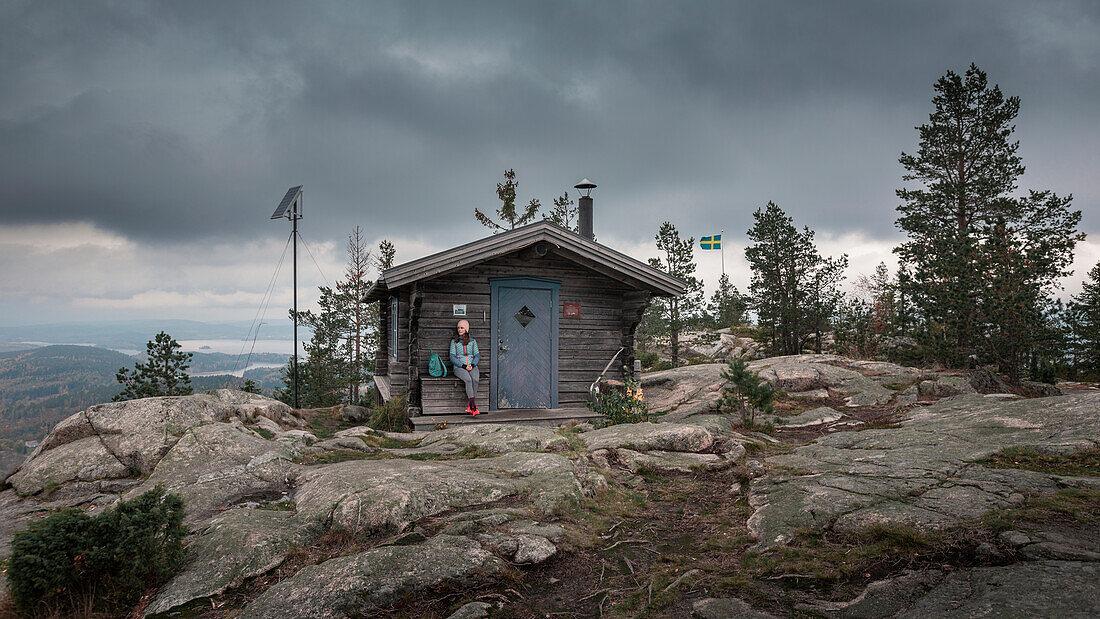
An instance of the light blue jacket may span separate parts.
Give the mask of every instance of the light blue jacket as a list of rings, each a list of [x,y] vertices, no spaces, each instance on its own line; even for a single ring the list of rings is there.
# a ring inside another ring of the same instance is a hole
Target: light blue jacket
[[[460,342],[451,341],[449,353],[450,361],[454,367],[464,367],[468,364],[474,366],[478,366],[480,359],[480,353],[475,339],[471,338],[468,345],[464,345]]]

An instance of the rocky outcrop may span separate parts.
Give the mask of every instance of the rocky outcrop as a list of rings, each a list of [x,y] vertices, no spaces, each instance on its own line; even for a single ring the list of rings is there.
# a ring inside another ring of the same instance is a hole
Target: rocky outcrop
[[[188,548],[186,564],[179,574],[158,590],[145,612],[149,614],[162,613],[197,599],[209,597],[242,584],[249,578],[266,573],[282,563],[293,546],[312,542],[320,533],[320,527],[304,526],[291,512],[253,509],[229,510],[192,531],[194,536]]]
[[[224,389],[191,396],[145,399],[96,405],[59,423],[20,467],[7,480],[21,495],[39,494],[43,489],[72,482],[142,476],[152,473],[160,462],[192,428],[206,424],[236,424],[238,428],[262,418],[290,427],[300,427],[306,424],[283,403],[262,396]]]
[[[749,360],[759,357],[763,348],[761,344],[750,337],[733,334],[727,328],[712,332],[686,332],[681,334],[680,341],[684,355],[693,354],[710,358],[719,361],[727,361],[739,358]]]
[[[1036,446],[1049,451],[1075,451],[1100,445],[1100,393],[1086,393],[1063,397],[1009,401],[999,397],[976,394],[959,396],[913,410],[901,428],[834,434],[767,461],[770,473],[753,484],[749,500],[756,510],[748,522],[761,548],[786,543],[800,527],[856,531],[875,524],[905,524],[927,529],[947,527],[972,519],[992,509],[1013,507],[1023,503],[1025,493],[1049,493],[1071,482],[1060,476],[1013,469],[989,469],[974,462],[1003,448],[1013,446]]]
[[[720,363],[647,374],[643,388],[659,421],[594,429],[585,425],[559,429],[505,424],[466,425],[436,432],[380,433],[365,427],[347,428],[322,441],[289,408],[263,397],[224,392],[100,405],[64,420],[10,480],[11,488],[0,493],[0,557],[6,556],[12,534],[29,521],[66,506],[94,511],[159,484],[184,496],[191,533],[182,570],[150,598],[145,614],[189,612],[202,600],[236,589],[256,591],[274,574],[293,574],[262,592],[239,615],[344,617],[384,613],[396,601],[444,587],[469,587],[512,570],[542,564],[553,570],[572,520],[556,518],[609,484],[624,484],[642,493],[640,474],[651,472],[707,472],[739,466],[731,497],[747,493],[754,512],[748,523],[762,550],[785,543],[802,526],[846,532],[881,523],[943,528],[1063,486],[1100,487],[1096,480],[980,466],[974,461],[1008,445],[1034,445],[1057,453],[1098,445],[1100,392],[1025,401],[1017,396],[982,395],[969,377],[937,374],[876,362],[857,362],[830,355],[804,355],[752,362],[770,380],[802,394],[823,391],[830,404],[782,418],[786,427],[842,426],[862,411],[847,408],[895,406],[908,413],[900,428],[837,433],[771,456],[759,447],[777,440],[761,434],[732,432],[730,416],[713,412],[723,384]],[[907,581],[877,583],[852,602],[810,604],[801,610],[815,615],[854,616],[879,603],[891,613],[941,612],[942,601],[953,596],[969,608],[1017,608],[998,596],[992,584],[1014,574],[979,570],[921,572]],[[1036,568],[1020,577],[1066,579],[1069,593],[1060,609],[1084,608],[1076,583],[1091,575],[1097,549],[1060,529],[1021,525],[1003,535],[1002,544]],[[354,540],[354,551],[311,565],[296,548],[318,548],[339,535]],[[756,612],[738,599],[722,598],[695,602],[696,617]],[[468,607],[472,617],[492,609],[483,604]],[[471,600],[453,599],[450,611]],[[760,452],[746,461],[747,447]]]
[[[419,442],[418,448],[438,453],[451,453],[474,447],[484,452],[499,453],[506,453],[518,451],[562,451],[568,448],[568,440],[554,429],[534,426],[520,426],[512,424],[471,424],[430,433]]]
[[[281,619],[287,616],[290,608],[296,617],[325,619],[367,615],[380,610],[405,596],[423,591],[445,582],[458,586],[475,582],[480,577],[490,577],[503,571],[505,564],[475,541],[461,536],[439,535],[415,545],[378,547],[362,553],[331,559],[321,564],[304,568],[294,575],[270,588],[245,608],[240,617],[244,619]]]
[[[506,564],[533,565],[554,559],[564,528],[546,520],[565,504],[575,504],[608,483],[599,468],[695,471],[728,467],[744,456],[746,438],[729,431],[728,419],[697,414],[690,423],[635,424],[577,433],[541,427],[498,424],[470,425],[432,433],[385,434],[363,427],[345,429],[323,442],[306,429],[307,424],[283,405],[267,398],[222,391],[177,398],[153,398],[93,407],[63,421],[10,480],[12,488],[0,493],[0,554],[5,554],[13,531],[59,507],[99,508],[159,485],[183,495],[192,532],[182,570],[152,597],[145,614],[167,613],[231,589],[281,566],[293,548],[314,545],[326,532],[339,529],[361,541],[396,536],[365,551],[305,568],[267,591],[246,608],[242,616],[285,616],[288,605],[316,617],[362,613],[441,583],[459,584],[498,573]],[[413,526],[435,518],[445,519],[433,536]],[[323,461],[329,452],[351,460],[307,466],[302,457]],[[517,507],[491,507],[506,498]]]

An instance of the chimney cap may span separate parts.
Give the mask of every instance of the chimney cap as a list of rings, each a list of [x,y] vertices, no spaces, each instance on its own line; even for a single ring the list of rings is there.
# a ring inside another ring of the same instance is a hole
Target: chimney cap
[[[574,188],[580,190],[589,190],[593,189],[597,187],[597,185],[588,179],[584,177],[578,184],[574,185]]]

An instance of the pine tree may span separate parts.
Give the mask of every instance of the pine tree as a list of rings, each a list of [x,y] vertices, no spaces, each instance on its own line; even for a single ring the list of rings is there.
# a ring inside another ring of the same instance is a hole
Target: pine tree
[[[680,297],[656,298],[647,312],[651,325],[646,329],[653,329],[668,335],[671,360],[674,368],[679,364],[679,333],[695,319],[702,309],[703,299],[702,282],[693,275],[696,269],[693,257],[694,236],[682,241],[676,228],[667,220],[661,226],[655,237],[657,250],[664,253],[663,258],[651,258],[648,264],[682,280],[687,284],[687,292]]]
[[[571,231],[579,233],[579,222],[578,209],[575,205],[574,200],[568,197],[568,192],[564,192],[562,196],[554,199],[554,207],[548,214],[544,214],[544,219],[550,221]]]
[[[1100,375],[1100,262],[1089,271],[1087,280],[1083,283],[1081,293],[1072,298],[1067,309],[1069,328],[1071,335],[1071,349],[1075,367],[1089,377]]]
[[[261,393],[261,391],[257,384],[251,379],[246,379],[240,388],[240,390],[245,392],[257,394]]]
[[[730,383],[723,391],[719,401],[719,409],[727,413],[736,412],[740,415],[742,425],[750,427],[755,425],[755,416],[757,412],[771,414],[776,393],[773,387],[748,370],[746,362],[739,358],[728,362],[727,367],[721,372],[721,376]]]
[[[348,397],[350,402],[358,402],[361,383],[369,381],[369,371],[373,366],[373,355],[366,347],[366,332],[372,327],[377,324],[377,320],[370,322],[369,309],[377,304],[365,302],[363,298],[371,283],[366,277],[367,271],[371,264],[371,257],[362,238],[360,229],[357,225],[348,238],[347,251],[348,255],[344,280],[335,284],[348,322],[349,353],[348,374]]]
[[[162,331],[156,335],[154,340],[147,342],[146,359],[145,363],[136,363],[134,369],[120,368],[116,375],[117,381],[124,385],[124,390],[113,398],[114,402],[157,396],[171,396],[190,395],[192,391],[190,377],[186,372],[193,354],[180,352],[181,347],[170,335]]]
[[[504,172],[505,182],[497,184],[496,193],[502,204],[496,212],[501,222],[495,221],[475,207],[475,218],[486,227],[491,229],[494,233],[509,230],[521,226],[530,222],[536,217],[541,206],[539,201],[533,197],[521,213],[517,213],[516,206],[517,191],[519,184],[514,170],[510,169]]]
[[[718,286],[711,298],[707,310],[715,328],[724,328],[741,324],[747,309],[747,301],[731,283],[728,276],[724,272],[720,277]]]
[[[334,406],[344,401],[349,381],[352,353],[350,341],[347,336],[351,329],[346,310],[346,299],[331,288],[322,286],[318,312],[309,310],[299,311],[297,315],[298,322],[312,331],[311,340],[304,344],[305,359],[298,359],[297,369],[299,405],[304,408],[316,408]],[[293,403],[293,365],[289,362],[283,369],[284,389],[276,389],[276,399],[289,403]],[[292,309],[290,313],[292,321],[295,315]]]
[[[751,304],[774,352],[787,355],[800,353],[812,335],[816,337],[816,345],[819,351],[823,332],[828,329],[842,299],[838,287],[847,264],[847,255],[827,259],[820,256],[814,243],[814,232],[807,227],[800,231],[794,226],[792,218],[772,201],[754,213],[754,227],[747,232],[751,242],[744,252],[753,272],[750,287]]]
[[[1026,340],[1013,346],[1006,343],[1010,333],[1027,334],[1024,324],[1036,325],[1037,307],[1058,277],[1065,275],[1076,240],[1080,211],[1070,212],[1071,197],[1061,198],[1048,191],[1032,191],[1025,197],[1013,196],[1025,167],[1017,153],[1019,143],[1011,140],[1020,106],[1019,97],[1004,97],[998,86],[989,87],[986,74],[972,63],[963,77],[949,70],[934,86],[933,111],[927,124],[919,126],[920,144],[916,155],[902,153],[899,161],[907,171],[902,180],[919,182],[920,187],[899,189],[898,226],[910,238],[895,250],[907,268],[904,286],[923,322],[919,333],[932,356],[954,368],[992,360],[1015,376],[1023,353],[1031,344]],[[993,280],[988,275],[996,270],[1000,275]]]
[[[375,268],[379,273],[392,267],[396,252],[395,246],[390,241],[383,239],[379,244],[378,252],[373,262]]]

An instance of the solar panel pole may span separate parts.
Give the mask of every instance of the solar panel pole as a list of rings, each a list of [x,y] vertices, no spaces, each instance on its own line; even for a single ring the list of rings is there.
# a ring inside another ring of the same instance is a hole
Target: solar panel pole
[[[294,355],[292,359],[292,373],[294,408],[299,408],[298,361],[298,345],[297,286],[297,241],[298,237],[297,222],[302,216],[302,186],[290,187],[270,219],[286,217],[292,221],[293,260],[293,323]]]
[[[294,318],[293,335],[294,343],[293,370],[294,400],[294,408],[299,409],[298,353],[298,326],[297,303],[297,264],[296,253],[298,233],[297,229],[298,213],[298,203],[302,197],[300,193],[291,211],[293,246],[293,314]]]

